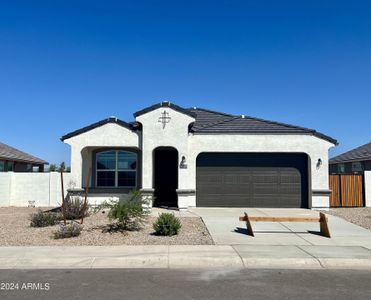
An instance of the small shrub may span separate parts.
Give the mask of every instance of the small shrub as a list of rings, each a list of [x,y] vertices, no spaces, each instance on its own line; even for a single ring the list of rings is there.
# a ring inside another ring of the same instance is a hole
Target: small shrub
[[[170,213],[162,213],[153,225],[154,230],[157,235],[170,236],[177,235],[181,227],[181,223],[179,219],[172,214]]]
[[[110,220],[117,220],[117,228],[125,230],[138,230],[143,223],[146,215],[148,212],[142,207],[147,203],[143,199],[140,191],[134,190],[136,191],[132,191],[126,196],[117,200],[110,199],[107,203],[107,201],[104,202],[95,209],[95,213],[104,209],[109,209],[108,216]]]
[[[87,217],[88,215],[88,204],[84,210],[84,201],[82,197],[76,196],[70,196],[65,199],[64,206],[65,204],[65,209],[66,219],[72,220],[79,219],[83,217]],[[63,212],[63,206],[62,208],[62,214]]]
[[[30,226],[33,227],[43,227],[56,225],[61,219],[61,218],[60,214],[51,212],[44,212],[40,210],[36,213],[31,215],[31,221]]]
[[[82,225],[81,225],[76,222],[71,222],[71,223],[64,225],[65,224],[60,224],[60,227],[58,231],[54,232],[54,237],[55,239],[59,239],[75,237],[80,235],[82,230]]]

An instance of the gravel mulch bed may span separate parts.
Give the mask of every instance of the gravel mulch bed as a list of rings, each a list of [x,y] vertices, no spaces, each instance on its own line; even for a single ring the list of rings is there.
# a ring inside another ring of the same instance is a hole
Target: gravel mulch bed
[[[201,218],[197,217],[180,217],[182,227],[178,235],[170,237],[157,236],[153,234],[154,232],[152,225],[156,218],[151,216],[146,217],[147,220],[140,231],[112,232],[103,232],[111,222],[106,215],[101,212],[92,215],[84,219],[84,227],[80,236],[71,238],[55,240],[52,233],[58,229],[58,225],[50,227],[38,228],[34,228],[30,227],[30,214],[37,212],[37,208],[25,208],[7,207],[5,208],[0,208],[0,246],[50,246],[54,245],[67,246],[83,246],[87,245],[94,246],[127,245],[209,245],[214,244],[212,239]]]
[[[371,230],[371,208],[369,207],[355,207],[353,208],[332,208],[328,211],[326,213],[336,216],[340,217],[350,222],[365,228]]]

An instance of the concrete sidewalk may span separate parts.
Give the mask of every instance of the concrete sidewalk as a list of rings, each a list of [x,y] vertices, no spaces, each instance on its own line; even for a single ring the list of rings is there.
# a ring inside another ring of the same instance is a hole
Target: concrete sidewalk
[[[66,268],[81,269],[116,268],[167,268],[174,269],[178,268],[199,269],[230,269],[253,268],[346,268],[353,269],[364,268],[371,269],[371,248],[356,246],[294,246],[290,245],[282,246],[252,245],[178,246],[120,246],[100,247],[96,246],[68,247],[0,247],[0,269],[62,269]]]

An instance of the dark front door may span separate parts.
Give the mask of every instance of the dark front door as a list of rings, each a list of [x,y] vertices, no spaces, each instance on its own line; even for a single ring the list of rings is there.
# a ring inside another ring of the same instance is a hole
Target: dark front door
[[[197,171],[196,206],[213,207],[297,207],[308,208],[308,193],[307,156],[303,154],[256,153],[202,153],[197,159]]]
[[[176,149],[169,147],[162,147],[154,149],[154,186],[155,206],[177,207],[177,195],[176,190],[178,186],[178,153]]]

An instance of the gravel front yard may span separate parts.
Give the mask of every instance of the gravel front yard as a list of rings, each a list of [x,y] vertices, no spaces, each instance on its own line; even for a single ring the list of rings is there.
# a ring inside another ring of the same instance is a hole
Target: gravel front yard
[[[156,218],[149,216],[142,230],[122,233],[118,232],[110,233],[104,233],[102,232],[110,222],[107,217],[107,214],[99,213],[91,215],[84,220],[84,228],[80,236],[66,239],[56,240],[52,237],[54,231],[58,230],[58,226],[39,228],[34,228],[30,227],[30,214],[38,211],[34,208],[22,208],[8,207],[6,208],[0,208],[0,246],[40,246],[63,245],[74,246],[93,245],[98,246],[123,245],[209,245],[214,243],[208,232],[201,218],[197,217],[180,217],[182,227],[178,235],[170,237],[157,236],[153,235],[153,231],[152,225]]]
[[[369,207],[357,207],[353,208],[332,208],[328,211],[326,213],[340,217],[350,222],[365,228],[371,230],[371,208]]]

